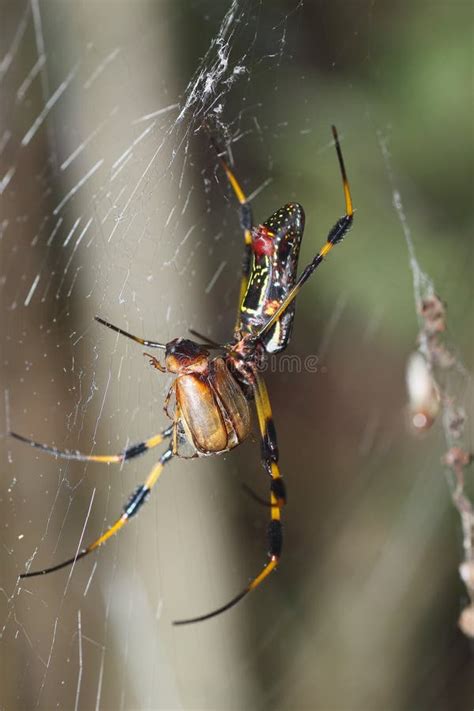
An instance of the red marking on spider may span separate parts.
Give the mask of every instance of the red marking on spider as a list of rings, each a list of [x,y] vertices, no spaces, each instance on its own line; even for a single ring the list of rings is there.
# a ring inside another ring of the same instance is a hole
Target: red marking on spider
[[[280,305],[280,302],[277,300],[271,300],[267,302],[266,303],[264,309],[264,314],[269,316],[273,315],[276,311]]]
[[[259,256],[272,255],[275,249],[274,234],[263,225],[260,225],[252,231],[252,251]]]

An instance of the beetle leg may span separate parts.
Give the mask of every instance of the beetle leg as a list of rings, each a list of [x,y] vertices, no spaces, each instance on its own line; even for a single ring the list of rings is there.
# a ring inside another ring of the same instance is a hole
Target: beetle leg
[[[166,371],[166,367],[162,365],[158,359],[154,356],[145,352],[142,354],[145,356],[149,359],[151,365],[155,368],[159,370],[160,372],[165,373]]]
[[[173,420],[174,423],[176,420],[176,417],[174,412],[172,416],[169,412],[169,403],[172,395],[175,390],[175,386],[176,382],[175,380],[170,387],[164,401],[163,408],[165,413],[169,419]]]
[[[181,415],[179,405],[177,402],[175,410],[175,414],[173,426],[172,447],[173,454],[176,455],[178,454],[178,424]]]

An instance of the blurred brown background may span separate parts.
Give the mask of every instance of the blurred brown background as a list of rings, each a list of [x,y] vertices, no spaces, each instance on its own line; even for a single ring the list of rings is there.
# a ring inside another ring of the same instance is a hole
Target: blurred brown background
[[[0,581],[0,706],[6,709],[303,709],[308,710],[465,709],[474,706],[472,644],[456,628],[466,597],[457,573],[462,537],[440,460],[445,449],[441,424],[416,440],[405,426],[404,366],[418,334],[411,275],[401,224],[392,204],[393,183],[399,191],[421,265],[448,306],[448,338],[465,364],[472,367],[472,4],[467,2],[216,2],[10,2],[2,0],[0,28],[0,247],[2,434],[10,428],[59,447],[112,452],[159,430],[166,422],[161,407],[169,381],[148,367],[139,347],[116,337],[92,321],[96,313],[142,336],[166,340],[195,328],[220,341],[230,337],[236,305],[242,244],[234,202],[202,130],[204,120],[217,128],[221,141],[232,137],[235,168],[248,195],[272,178],[252,203],[258,221],[291,199],[304,204],[307,225],[300,263],[309,261],[344,208],[330,124],[338,125],[357,212],[354,230],[301,293],[290,354],[318,357],[318,373],[272,372],[268,379],[289,495],[282,566],[263,587],[228,614],[191,628],[172,628],[169,621],[211,610],[235,594],[264,562],[267,512],[241,493],[244,482],[265,496],[268,484],[260,464],[257,437],[223,458],[172,462],[143,511],[119,537],[70,571],[17,583],[33,555],[33,569],[65,559],[111,524],[129,494],[153,466],[153,453],[121,469],[57,461],[4,438],[2,444]],[[470,410],[470,381],[460,399]],[[383,159],[381,144],[389,146],[390,169]]]

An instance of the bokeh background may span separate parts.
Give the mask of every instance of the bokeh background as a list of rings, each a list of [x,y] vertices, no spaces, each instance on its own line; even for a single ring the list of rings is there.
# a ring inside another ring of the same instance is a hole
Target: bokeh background
[[[154,455],[117,468],[57,461],[3,437],[0,512],[0,706],[6,709],[303,709],[308,710],[465,709],[474,705],[472,643],[458,630],[457,619],[467,600],[457,569],[461,556],[461,531],[440,460],[446,448],[440,422],[422,437],[414,437],[406,425],[405,363],[416,344],[418,327],[408,255],[399,216],[393,206],[393,189],[399,190],[419,261],[448,307],[448,340],[469,370],[473,363],[472,282],[472,49],[473,7],[469,2],[202,1],[2,2],[0,29],[0,247],[2,434],[11,428],[42,441],[88,452],[115,451],[160,429],[167,421],[160,407],[170,381],[150,368],[136,345],[119,339],[92,321],[96,313],[140,335],[167,341],[193,327],[220,341],[230,337],[236,306],[242,243],[234,201],[210,149],[204,123],[231,145],[236,170],[248,195],[262,186],[252,203],[258,221],[291,199],[304,204],[307,223],[300,263],[309,261],[344,208],[330,125],[339,129],[357,212],[354,230],[301,293],[290,355],[318,357],[317,374],[275,368],[267,375],[289,495],[283,564],[267,583],[228,614],[196,627],[172,628],[171,620],[211,610],[235,594],[264,562],[267,511],[242,493],[243,482],[265,496],[268,483],[259,463],[258,437],[220,458],[173,462],[139,517],[98,554],[48,578],[17,582],[25,566],[41,567],[68,557],[112,523],[129,493],[148,474]],[[471,382],[463,376],[460,400],[469,413]]]

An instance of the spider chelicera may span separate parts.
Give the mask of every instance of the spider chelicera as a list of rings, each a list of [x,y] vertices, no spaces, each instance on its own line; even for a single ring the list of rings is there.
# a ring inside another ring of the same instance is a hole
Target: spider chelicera
[[[332,228],[323,247],[297,278],[297,264],[304,227],[304,211],[298,203],[290,203],[279,209],[264,224],[254,227],[250,205],[230,167],[216,148],[219,159],[239,203],[240,222],[244,233],[245,252],[237,318],[232,341],[223,345],[177,338],[166,344],[140,338],[98,317],[98,322],[146,347],[164,351],[164,361],[148,354],[151,364],[160,371],[174,374],[175,378],[166,397],[164,410],[173,423],[160,433],[115,455],[85,455],[80,452],[61,450],[36,442],[16,433],[12,436],[54,456],[73,460],[112,463],[125,462],[148,451],[169,438],[170,443],[152,469],[144,483],[137,488],[124,507],[121,515],[106,532],[71,558],[54,566],[21,574],[20,579],[43,575],[71,565],[98,548],[121,529],[140,509],[158,480],[165,466],[175,456],[184,456],[180,447],[191,447],[193,456],[223,453],[240,444],[251,432],[249,402],[254,398],[261,439],[262,464],[270,479],[268,546],[268,559],[260,571],[241,592],[224,605],[206,614],[173,622],[180,625],[206,620],[227,610],[260,585],[278,565],[282,549],[281,510],[286,500],[285,489],[278,463],[277,440],[267,388],[260,371],[268,354],[282,351],[288,344],[291,334],[296,298],[301,288],[335,245],[340,243],[352,225],[354,210],[336,129],[332,128],[342,179],[345,201],[345,213]],[[174,395],[174,410],[170,414],[168,405]],[[210,350],[221,351],[212,357]]]

